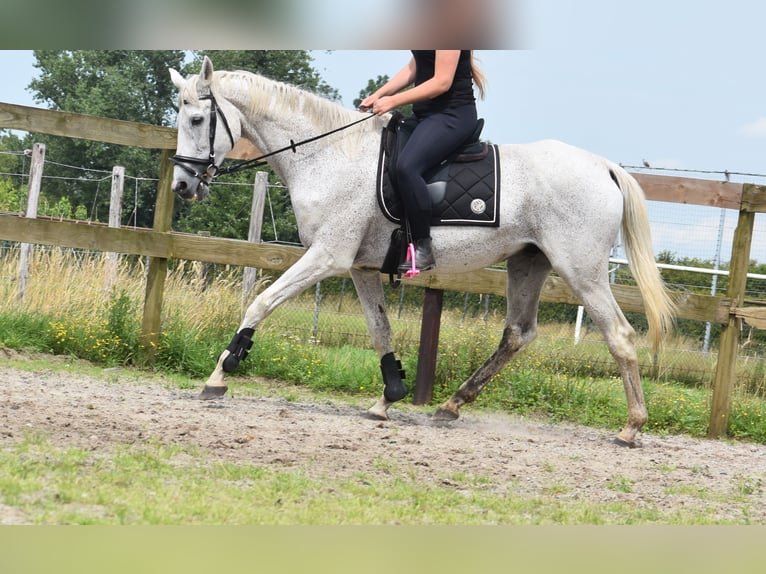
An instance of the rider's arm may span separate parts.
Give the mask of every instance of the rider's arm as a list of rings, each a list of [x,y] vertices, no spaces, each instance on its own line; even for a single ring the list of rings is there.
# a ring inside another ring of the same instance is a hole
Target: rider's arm
[[[397,107],[425,100],[432,99],[448,91],[452,85],[460,56],[460,50],[436,50],[435,59],[434,76],[409,90],[400,91],[414,81],[416,68],[414,58],[410,60],[409,64],[383,86],[372,95],[362,101],[360,108],[364,110],[371,108],[376,114],[381,115]]]
[[[371,108],[380,98],[390,96],[402,90],[413,83],[415,79],[415,75],[416,67],[414,58],[412,58],[407,65],[403,68],[392,78],[372,94],[364,99],[360,105],[360,109],[365,110]]]
[[[391,96],[395,102],[394,107],[405,105],[438,97],[449,90],[453,83],[460,56],[460,50],[437,50],[435,57],[435,68],[433,76],[419,85],[411,89],[395,94]]]

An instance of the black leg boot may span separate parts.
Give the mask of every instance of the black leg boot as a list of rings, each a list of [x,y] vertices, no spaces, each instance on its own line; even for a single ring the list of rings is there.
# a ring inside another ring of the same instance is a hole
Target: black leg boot
[[[415,240],[415,259],[418,270],[425,271],[435,267],[435,259],[432,250],[431,241],[431,237]]]
[[[418,271],[426,271],[435,267],[435,259],[432,250],[430,237],[414,240],[415,254],[415,266]],[[408,261],[398,266],[398,271],[403,274],[412,269],[412,261]]]
[[[380,361],[380,367],[384,382],[384,395],[387,401],[394,402],[401,400],[406,396],[407,390],[403,380],[405,377],[405,373],[401,366],[401,362],[395,358],[394,353],[390,352],[383,356]]]

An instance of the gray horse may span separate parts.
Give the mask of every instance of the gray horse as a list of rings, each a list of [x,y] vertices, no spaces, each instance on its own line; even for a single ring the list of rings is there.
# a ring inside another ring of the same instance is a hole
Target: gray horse
[[[638,367],[634,333],[612,295],[608,281],[608,256],[621,230],[632,272],[640,289],[649,326],[649,338],[655,350],[672,322],[673,306],[654,262],[644,195],[635,179],[618,165],[595,155],[554,140],[528,144],[499,146],[502,195],[498,227],[434,227],[432,234],[438,273],[466,273],[505,261],[507,268],[507,316],[498,348],[435,413],[437,420],[457,419],[460,407],[475,400],[485,385],[513,356],[536,337],[537,312],[541,288],[552,269],[564,279],[602,333],[620,369],[627,399],[628,421],[615,440],[622,445],[635,446],[637,434],[648,418]],[[372,342],[380,358],[384,395],[367,411],[371,417],[386,419],[389,406],[406,395],[392,346],[380,271],[395,224],[383,217],[374,194],[381,132],[390,117],[375,117],[294,150],[269,156],[268,163],[288,187],[305,255],[251,303],[230,345],[223,351],[200,397],[220,397],[226,390],[225,373],[233,371],[251,347],[255,329],[277,306],[327,277],[350,272],[363,308]],[[178,141],[173,190],[185,199],[203,199],[222,159],[242,137],[265,152],[359,120],[366,115],[296,88],[243,71],[215,71],[206,57],[200,73],[185,79],[173,69],[170,73],[179,92]]]

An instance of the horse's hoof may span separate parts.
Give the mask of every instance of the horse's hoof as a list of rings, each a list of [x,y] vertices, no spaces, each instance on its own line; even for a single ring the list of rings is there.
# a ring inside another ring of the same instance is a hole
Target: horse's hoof
[[[229,386],[213,386],[205,385],[205,386],[198,396],[199,400],[209,400],[221,398],[226,392]]]
[[[385,410],[376,410],[374,406],[366,411],[367,418],[374,420],[382,421],[386,421],[390,420],[388,415]]]
[[[636,448],[640,448],[641,444],[634,441],[627,441],[623,439],[618,436],[613,439],[613,443],[620,447],[633,449]]]
[[[459,418],[459,413],[442,407],[439,407],[435,412],[432,417],[432,421],[439,423],[444,423],[451,422]]]
[[[390,405],[384,397],[382,397],[372,406],[367,410],[367,417],[376,420],[380,420],[385,421],[389,420],[387,410]]]
[[[366,414],[368,418],[375,420],[380,420],[385,421],[389,420],[389,417],[387,411],[389,405],[386,401],[385,398],[381,398],[371,407],[367,410]]]

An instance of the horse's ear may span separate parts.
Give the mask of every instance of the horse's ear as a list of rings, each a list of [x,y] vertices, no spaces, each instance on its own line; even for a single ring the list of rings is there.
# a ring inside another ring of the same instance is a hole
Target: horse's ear
[[[199,77],[199,84],[205,86],[209,86],[212,81],[213,77],[214,68],[212,63],[209,57],[205,56],[203,62]]]
[[[185,80],[181,74],[176,70],[172,68],[169,68],[169,72],[173,83],[180,91],[185,83]]]

